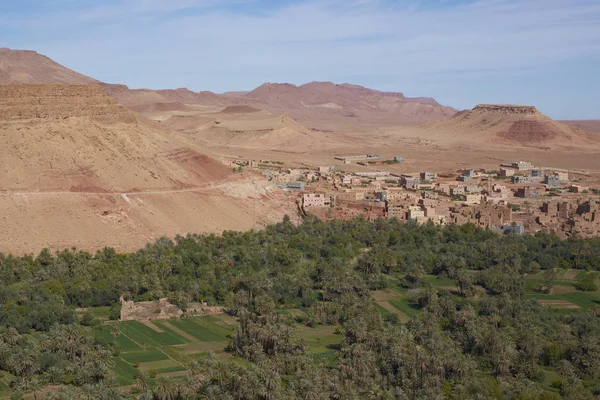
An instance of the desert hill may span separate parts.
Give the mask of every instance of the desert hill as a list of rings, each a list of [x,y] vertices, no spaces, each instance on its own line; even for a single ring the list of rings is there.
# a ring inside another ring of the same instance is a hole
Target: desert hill
[[[162,133],[139,123],[134,115],[106,94],[99,85],[18,84],[14,85],[0,85],[0,172],[0,188],[4,190],[61,190],[109,192],[194,186],[227,176],[227,170],[219,163],[191,149],[182,148],[176,143],[167,140]]]
[[[441,119],[454,114],[456,110],[441,105],[431,98],[414,98],[406,97],[402,93],[377,91],[360,86],[347,84],[336,84],[329,82],[312,82],[299,86],[288,84],[266,83],[242,96],[246,99],[250,99],[266,105],[267,109],[282,111],[302,119],[309,119],[313,116],[318,118],[326,116],[351,119],[363,119],[394,118],[399,121],[408,122],[421,122]]]
[[[590,133],[595,134],[600,134],[600,120],[563,120],[558,122],[571,126],[578,129],[582,129]]]
[[[239,105],[237,106],[229,106],[220,111],[220,113],[225,114],[245,114],[249,113],[260,112],[261,110],[250,106],[244,105]]]
[[[218,105],[225,105],[229,102],[223,98],[223,96],[208,91],[194,92],[185,88],[161,90],[141,89],[131,89],[124,85],[103,84],[106,93],[115,98],[122,104],[128,107],[134,107],[145,106],[159,103],[162,104],[195,104]]]
[[[321,148],[326,145],[336,144],[340,146],[339,139],[335,139],[329,132],[320,132],[305,126],[284,114],[274,114],[258,111],[254,111],[243,114],[237,113],[223,113],[206,115],[186,116],[173,116],[161,124],[182,138],[199,146],[239,148],[267,150],[277,150],[293,152],[298,151],[308,151]]]
[[[102,83],[57,64],[49,58],[32,51],[18,51],[0,48],[0,83],[56,83],[79,84],[100,83],[108,94],[132,111],[161,120],[178,113],[214,113],[232,106],[246,106],[281,114],[286,114],[308,126],[328,129],[337,124],[365,124],[389,126],[399,124],[411,124],[443,119],[453,114],[456,110],[441,105],[431,98],[423,97],[412,98],[396,92],[384,92],[350,84],[336,84],[329,82],[313,82],[298,86],[284,83],[280,84],[266,83],[251,91],[235,91],[219,94],[206,91],[196,92],[183,88],[171,90],[131,89],[125,85]]]
[[[45,247],[55,250],[73,247],[91,250],[109,246],[122,250],[132,250],[163,235],[172,236],[189,232],[219,232],[230,229],[248,229],[279,220],[287,213],[294,213],[293,208],[273,194],[266,181],[256,185],[244,181],[241,175],[233,175],[231,168],[202,153],[202,149],[180,139],[157,124],[137,117],[104,92],[100,85],[13,84],[0,86],[0,225],[0,253],[38,252]]]
[[[467,144],[527,147],[546,149],[558,149],[581,148],[599,145],[598,139],[584,131],[555,121],[540,112],[534,106],[504,105],[492,105],[482,104],[475,107],[471,110],[460,111],[451,117],[442,121],[428,123],[421,127],[420,132],[424,137],[444,143],[460,143]]]
[[[5,48],[0,48],[0,84],[13,83],[51,83],[84,84],[97,83],[98,81],[69,69],[34,51],[14,50]]]

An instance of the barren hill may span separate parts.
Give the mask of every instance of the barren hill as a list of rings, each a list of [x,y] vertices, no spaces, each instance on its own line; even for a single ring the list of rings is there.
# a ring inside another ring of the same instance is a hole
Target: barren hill
[[[329,82],[313,82],[298,86],[287,84],[280,84],[266,83],[242,96],[267,105],[269,109],[279,110],[304,119],[318,117],[372,119],[375,124],[377,118],[393,118],[405,122],[421,122],[441,119],[453,114],[456,110],[441,105],[431,98],[410,98],[401,93],[377,91],[356,85],[346,84],[336,84]]]
[[[502,105],[491,105],[481,104],[470,110],[465,110],[457,113],[451,117],[442,121],[428,123],[421,128],[420,133],[423,137],[445,143],[483,144],[490,145],[528,147],[548,149],[569,148],[581,148],[600,145],[598,139],[582,130],[571,127],[553,120],[541,113],[534,106]]]
[[[69,69],[34,51],[14,50],[4,48],[0,48],[0,83],[53,83],[84,84],[97,83],[98,81]]]
[[[411,98],[395,92],[383,92],[349,84],[338,85],[328,82],[313,82],[301,86],[267,83],[249,92],[228,92],[224,94],[217,94],[210,92],[193,92],[187,89],[167,90],[132,89],[122,85],[105,85],[105,90],[129,109],[162,119],[165,110],[186,112],[195,110],[199,113],[231,112],[241,106],[270,111],[279,114],[286,114],[311,126],[320,126],[339,123],[345,124],[367,123],[375,125],[389,125],[425,122],[444,118],[453,114],[456,110],[438,104],[434,99],[425,97]]]
[[[306,127],[284,114],[274,114],[258,112],[241,114],[235,113],[224,113],[207,115],[187,116],[173,116],[162,124],[168,129],[178,134],[182,138],[201,146],[269,150],[274,150],[290,152],[302,152],[320,149],[324,146],[334,144],[338,147],[343,146],[340,142],[343,138],[339,135],[335,136],[328,132],[320,132]]]
[[[100,85],[15,85],[0,85],[0,225],[0,252],[38,252],[43,248],[61,249],[73,246],[90,250],[111,246],[121,250],[133,250],[163,235],[172,236],[189,232],[219,232],[229,229],[249,229],[258,225],[279,220],[291,210],[264,187],[243,182],[241,176],[233,175],[230,168],[199,152],[196,148],[149,122],[138,118],[106,94]]]
[[[258,112],[262,110],[250,106],[244,105],[239,105],[237,106],[229,106],[220,111],[220,113],[225,114],[244,114]]]
[[[194,92],[186,88],[162,90],[140,89],[131,89],[124,85],[120,85],[104,84],[105,92],[118,100],[122,104],[128,107],[134,107],[143,105],[176,103],[179,104],[193,103],[204,104],[216,104],[223,105],[228,103],[222,98],[222,96],[208,91]]]
[[[596,134],[600,134],[600,120],[564,120],[560,122],[578,129],[582,129],[590,133]]]
[[[110,97],[97,85],[0,85],[0,172],[0,189],[60,190],[109,192],[115,190],[124,191],[191,186],[223,177],[228,172],[221,164],[190,149],[179,148],[177,144],[168,142],[161,133],[139,123],[136,117]]]

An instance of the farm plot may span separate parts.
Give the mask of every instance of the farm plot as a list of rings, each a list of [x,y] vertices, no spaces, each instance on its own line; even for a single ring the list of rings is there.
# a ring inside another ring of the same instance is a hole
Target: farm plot
[[[112,343],[116,343],[122,352],[133,351],[138,351],[142,349],[141,347],[126,336],[121,334],[117,337],[113,336],[110,326],[104,326],[95,330],[95,336],[98,341],[104,344]]]
[[[181,344],[185,344],[186,340],[180,336],[173,332],[159,332],[137,321],[127,321],[119,324],[122,333],[138,345],[144,347],[151,347],[169,346]]]
[[[226,343],[229,335],[232,333],[232,329],[217,325],[214,320],[207,317],[200,318],[187,318],[174,320],[170,320],[169,324],[202,342],[207,342]],[[159,326],[167,331],[170,329],[162,324],[158,323]]]
[[[138,370],[143,371],[155,371],[159,374],[173,374],[180,375],[186,370],[188,362],[209,351],[215,351],[223,357],[230,355],[223,353],[229,336],[233,331],[236,320],[228,316],[209,316],[197,318],[164,320],[144,323],[135,321],[116,322],[119,334],[115,334],[112,324],[106,324],[96,329],[96,336],[102,343],[115,343],[121,352],[115,359],[115,365],[112,371],[120,385],[131,385]]]
[[[389,300],[388,299],[388,303],[401,312],[410,318],[412,318],[418,313],[418,309],[414,307],[409,303],[407,298],[403,296],[399,296]]]
[[[551,308],[560,309],[577,309],[581,308],[577,305],[565,300],[542,299],[541,299],[537,301],[545,306],[547,306]]]

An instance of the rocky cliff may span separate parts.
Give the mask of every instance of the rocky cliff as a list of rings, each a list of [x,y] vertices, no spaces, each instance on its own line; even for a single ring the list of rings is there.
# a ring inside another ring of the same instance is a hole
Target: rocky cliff
[[[0,121],[47,120],[62,120],[74,117],[87,117],[103,123],[136,123],[135,116],[118,103],[114,98],[107,96],[102,88],[98,85],[31,84],[9,84],[0,86]]]

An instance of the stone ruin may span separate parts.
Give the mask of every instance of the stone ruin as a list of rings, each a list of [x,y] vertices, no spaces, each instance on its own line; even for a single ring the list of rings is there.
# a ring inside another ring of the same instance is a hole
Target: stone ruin
[[[219,306],[208,306],[207,303],[190,303],[185,312],[175,305],[169,302],[167,298],[162,298],[157,301],[149,301],[141,302],[127,301],[121,295],[120,299],[121,305],[120,320],[125,321],[129,321],[134,320],[138,321],[159,320],[163,320],[188,316],[211,315],[224,313],[224,308]]]

